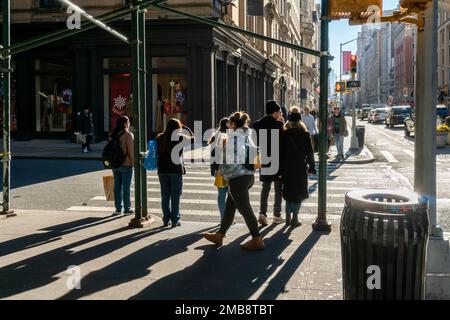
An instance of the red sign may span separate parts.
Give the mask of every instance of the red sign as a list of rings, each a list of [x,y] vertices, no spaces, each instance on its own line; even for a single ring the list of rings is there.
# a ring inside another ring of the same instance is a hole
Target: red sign
[[[127,109],[127,105],[129,105],[130,95],[130,80],[129,75],[110,75],[110,98],[111,120],[111,130],[115,129],[117,119],[121,116],[126,115]]]
[[[350,73],[351,65],[351,59],[352,55],[351,51],[344,51],[343,54],[343,71],[342,69],[343,74],[347,74]]]

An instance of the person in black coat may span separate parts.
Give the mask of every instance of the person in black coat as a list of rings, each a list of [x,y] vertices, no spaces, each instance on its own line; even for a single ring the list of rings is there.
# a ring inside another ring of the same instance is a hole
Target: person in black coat
[[[282,191],[282,195],[286,202],[286,224],[295,227],[301,225],[298,215],[302,201],[309,198],[308,178],[308,174],[316,174],[314,154],[310,136],[305,125],[300,121],[301,117],[299,113],[291,113],[282,133],[281,139],[280,176],[283,182]]]
[[[280,155],[272,155],[271,140],[271,135],[274,129],[275,130],[281,131],[283,127],[283,121],[279,121],[282,117],[282,111],[280,106],[274,101],[266,101],[266,116],[259,120],[253,123],[252,127],[256,131],[258,139],[257,139],[261,154],[274,158]],[[271,188],[272,182],[274,182],[275,188],[275,197],[273,215],[274,213],[273,223],[281,223],[285,221],[281,217],[281,204],[282,200],[281,189],[282,185],[281,181],[277,178],[278,174],[270,175],[263,175],[261,172],[260,179],[262,183],[262,187],[260,201],[260,212],[258,222],[264,226],[268,224],[267,219],[268,199]],[[267,129],[266,141],[262,141],[260,138],[260,130]],[[272,163],[262,165],[265,169],[271,167]]]
[[[90,147],[90,143],[92,142],[93,138],[93,127],[94,129],[93,120],[93,116],[91,112],[90,113],[90,108],[89,106],[85,106],[83,110],[83,112],[78,112],[77,117],[77,130],[80,134],[85,135],[86,139],[85,138],[85,143],[82,144],[82,152],[87,153],[88,151],[92,151]]]

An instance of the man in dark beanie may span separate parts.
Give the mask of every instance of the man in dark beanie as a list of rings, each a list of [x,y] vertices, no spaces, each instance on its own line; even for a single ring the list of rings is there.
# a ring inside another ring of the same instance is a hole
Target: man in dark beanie
[[[271,152],[271,135],[274,129],[280,131],[283,127],[282,114],[281,108],[276,101],[266,101],[266,116],[255,122],[252,127],[256,131],[261,154],[269,157],[274,158]],[[273,223],[279,224],[285,222],[281,217],[282,193],[282,183],[277,174],[271,175],[263,175],[261,172],[260,176],[260,180],[262,183],[262,187],[260,201],[260,212],[258,222],[263,226],[268,225],[267,219],[268,199],[271,189],[272,182],[274,182],[275,188],[275,195],[273,213],[274,214]],[[260,130],[267,130],[267,141],[261,141],[260,136]],[[271,163],[267,164],[263,164],[263,168],[267,168],[271,167]],[[279,160],[279,154],[275,157]]]

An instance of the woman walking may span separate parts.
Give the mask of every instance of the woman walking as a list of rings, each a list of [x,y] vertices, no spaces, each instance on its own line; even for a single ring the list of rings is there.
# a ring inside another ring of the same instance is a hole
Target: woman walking
[[[286,202],[286,225],[290,225],[296,227],[301,225],[298,215],[302,201],[309,197],[308,182],[308,174],[316,174],[315,166],[315,162],[311,139],[306,127],[301,120],[301,113],[291,113],[289,119],[282,132],[281,139],[281,151],[280,172],[283,183],[282,195]]]
[[[264,249],[264,242],[260,235],[257,221],[250,203],[249,189],[254,185],[254,175],[255,171],[246,164],[247,152],[250,148],[256,148],[251,138],[251,130],[247,127],[250,120],[247,114],[243,112],[236,112],[229,119],[229,128],[232,129],[227,132],[226,138],[223,142],[219,142],[218,147],[222,147],[226,153],[226,163],[219,166],[220,170],[224,177],[228,182],[228,194],[224,214],[219,231],[215,233],[206,233],[204,237],[215,244],[221,246],[226,233],[233,222],[236,210],[242,215],[250,232],[252,239],[241,245],[241,248],[250,251]]]
[[[167,124],[165,131],[157,136],[156,140],[158,147],[158,173],[161,189],[161,203],[163,214],[163,222],[165,227],[169,226],[169,221],[172,228],[180,226],[180,211],[179,213],[180,199],[182,194],[183,182],[182,177],[186,172],[183,161],[182,154],[183,151],[181,147],[179,154],[176,155],[176,159],[172,159],[172,151],[181,141],[186,140],[191,141],[193,137],[182,134],[182,123],[177,119],[170,119]],[[178,140],[172,141],[174,135],[179,136]]]
[[[224,162],[223,160],[223,154],[217,146],[220,141],[224,141],[228,127],[229,119],[225,117],[220,120],[218,130],[209,142],[211,153],[211,175],[216,178],[216,182],[219,181],[222,176],[219,169],[219,165]],[[223,219],[225,210],[226,197],[228,189],[228,185],[226,184],[224,185],[216,185],[218,191],[218,195],[217,199],[221,220]]]
[[[110,139],[118,139],[123,153],[125,155],[125,159],[120,167],[113,169],[114,183],[114,198],[116,210],[114,214],[116,215],[121,214],[122,208],[122,200],[123,202],[124,214],[132,214],[131,206],[130,193],[133,170],[134,158],[134,138],[133,133],[129,132],[130,122],[129,118],[125,116],[122,116],[117,119],[116,127],[110,135]]]

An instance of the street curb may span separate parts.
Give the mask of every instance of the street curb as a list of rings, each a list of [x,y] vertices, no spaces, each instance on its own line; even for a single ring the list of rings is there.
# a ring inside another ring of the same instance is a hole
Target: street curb
[[[366,164],[371,163],[375,161],[375,159],[371,151],[366,147],[364,147],[365,153],[366,151],[369,156],[367,159],[357,160],[345,160],[344,163],[351,164]]]

